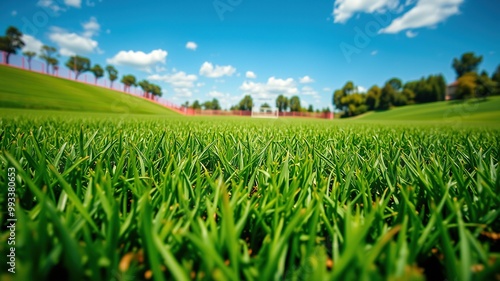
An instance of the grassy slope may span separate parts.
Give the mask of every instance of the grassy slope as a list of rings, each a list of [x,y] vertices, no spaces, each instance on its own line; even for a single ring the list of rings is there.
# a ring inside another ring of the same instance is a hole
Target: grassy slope
[[[178,115],[170,110],[146,100],[100,87],[79,83],[64,79],[4,66],[0,66],[0,108],[37,109],[91,112],[120,113],[167,115]]]
[[[492,97],[485,101],[461,102],[440,102],[409,106],[396,108],[388,111],[368,113],[356,119],[362,121],[390,121],[395,122],[400,121],[404,122],[411,121],[420,121],[427,122],[477,124],[491,125],[500,123],[500,97]]]

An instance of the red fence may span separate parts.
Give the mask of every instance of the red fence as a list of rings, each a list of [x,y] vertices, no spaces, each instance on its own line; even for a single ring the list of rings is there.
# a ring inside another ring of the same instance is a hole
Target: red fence
[[[127,89],[124,84],[118,81],[111,82],[106,78],[102,77],[97,80],[92,73],[82,73],[75,80],[75,72],[68,69],[64,66],[59,66],[55,68],[41,61],[33,59],[30,62],[27,57],[13,54],[9,55],[9,62],[7,65],[7,53],[0,50],[0,64],[40,73],[89,84],[106,88],[118,91],[122,93],[131,94],[151,101],[161,105],[181,114],[193,116],[195,115],[212,116],[252,116],[251,111],[247,111],[235,110],[231,111],[217,110],[196,110],[177,105],[160,97],[155,97],[144,93],[140,88],[132,86]],[[280,112],[279,117],[303,117],[318,118],[333,119],[333,113],[320,113],[298,112]]]

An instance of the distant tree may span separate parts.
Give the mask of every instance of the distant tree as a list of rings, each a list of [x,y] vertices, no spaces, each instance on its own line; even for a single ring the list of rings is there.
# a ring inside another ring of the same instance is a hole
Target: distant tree
[[[249,95],[245,95],[241,101],[239,102],[238,107],[239,110],[250,111],[252,110],[253,104],[253,100],[251,96]]]
[[[186,101],[183,105],[183,107],[188,108],[189,108],[189,101]]]
[[[131,75],[124,75],[121,80],[121,84],[122,82],[124,85],[124,90],[125,92],[129,92],[130,90],[130,86],[136,86],[136,80],[135,76]]]
[[[22,40],[22,33],[16,28],[12,26],[9,26],[6,31],[5,36],[0,37],[0,50],[6,52],[6,63],[9,64],[9,59],[11,54],[16,54],[18,50],[25,46],[25,44]]]
[[[194,110],[198,110],[201,109],[201,106],[198,100],[195,100],[192,105],[192,107]]]
[[[402,81],[398,78],[393,78],[386,82],[391,85],[392,88],[396,91],[397,91],[401,90],[403,85]]]
[[[150,92],[153,96],[154,97],[161,97],[162,95],[162,91],[161,87],[155,84],[150,84],[150,88],[149,86]]]
[[[344,88],[335,91],[333,97],[333,105],[338,109],[342,111],[347,111],[347,104],[343,104],[342,102],[342,98],[346,96],[355,92],[356,91],[356,87],[355,87],[353,82],[352,81],[348,81],[343,87]]]
[[[46,63],[46,73],[49,73],[49,67],[51,64],[52,59],[56,56],[57,49],[54,47],[43,45],[41,49],[41,53],[39,57]]]
[[[203,108],[206,110],[220,110],[221,108],[219,102],[215,97],[212,101],[207,101],[202,104]]]
[[[23,51],[23,55],[27,58],[29,69],[30,71],[31,69],[31,64],[32,58],[36,56],[36,52],[28,51],[24,52]]]
[[[481,56],[477,56],[472,52],[467,52],[469,53],[464,53],[460,59],[454,58],[452,65],[453,69],[454,68],[457,75],[457,79],[470,72],[477,72],[478,67],[482,61],[483,57]]]
[[[324,113],[331,113],[331,111],[329,107],[325,107],[322,111]]]
[[[353,117],[351,116],[354,116],[359,115],[368,111],[368,106],[366,103],[366,95],[364,94],[357,93],[353,93],[343,97],[341,102],[347,106],[347,112],[346,110],[347,116]]]
[[[261,105],[261,108],[271,108],[271,106],[267,103],[265,103]]]
[[[278,108],[279,112],[283,112],[287,110],[289,106],[289,102],[288,98],[282,95],[279,95],[276,100],[276,107]]]
[[[496,70],[492,75],[491,79],[496,85],[495,84],[495,89],[493,94],[496,95],[500,95],[500,65],[499,65]]]
[[[298,96],[294,96],[290,98],[290,111],[295,112],[300,112],[302,107],[301,106],[301,102],[299,97]]]
[[[472,98],[476,96],[476,92],[478,76],[475,72],[470,72],[461,76],[457,81],[458,83],[456,92],[458,100],[459,99],[467,99]]]
[[[382,91],[378,86],[374,85],[368,90],[366,98],[366,103],[368,107],[368,110],[374,110],[379,108],[381,92]]]
[[[58,70],[59,60],[57,58],[53,57],[51,58],[47,61],[47,64],[51,66],[52,68],[52,74],[56,74],[54,73]]]
[[[148,97],[148,95],[151,91],[152,89],[151,85],[152,86],[147,80],[143,80],[137,83],[141,87],[142,91],[143,89],[144,97]]]
[[[115,68],[115,67],[111,65],[107,65],[105,69],[107,71],[110,82],[110,88],[112,88],[113,84],[113,83],[118,77],[118,72]]]
[[[102,77],[104,76],[104,71],[102,67],[98,64],[95,64],[90,70],[94,75],[95,79],[95,84],[97,84],[97,80]]]
[[[476,94],[478,98],[486,98],[489,96],[494,94],[495,92],[496,83],[489,77],[486,71],[484,71],[479,75],[477,76],[476,81]]]
[[[394,98],[396,94],[396,92],[389,82],[387,82],[384,86],[381,91],[380,101],[378,109],[385,110],[389,109],[393,104]]]
[[[84,57],[76,55],[74,56],[70,56],[65,65],[71,70],[75,72],[75,80],[78,80],[78,78],[80,74],[90,70],[91,63],[89,58]]]
[[[307,112],[313,113],[314,111],[314,109],[312,105],[309,105],[308,110],[307,108]]]
[[[218,100],[215,97],[212,101],[212,109],[215,110],[221,110],[221,107]]]

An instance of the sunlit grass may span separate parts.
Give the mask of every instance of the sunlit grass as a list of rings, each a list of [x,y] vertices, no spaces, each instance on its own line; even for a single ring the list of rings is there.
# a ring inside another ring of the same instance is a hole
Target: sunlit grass
[[[18,174],[17,280],[83,280],[389,280],[447,279],[452,280],[496,280],[500,268],[498,236],[500,229],[500,182],[498,161],[500,157],[500,131],[492,129],[350,124],[323,120],[175,119],[79,115],[68,117],[44,115],[0,119],[1,168],[16,167]],[[0,253],[5,256],[7,231],[2,227]],[[8,180],[2,172],[0,180],[3,187]],[[1,205],[5,206],[5,191],[2,187]]]

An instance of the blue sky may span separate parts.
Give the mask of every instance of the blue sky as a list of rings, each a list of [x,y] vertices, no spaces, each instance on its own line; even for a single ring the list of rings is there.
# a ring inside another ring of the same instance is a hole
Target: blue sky
[[[60,61],[64,64],[68,56],[76,53],[90,58],[93,63],[115,65],[121,74],[134,74],[139,79],[147,79],[162,86],[165,99],[178,103],[196,100],[204,101],[217,97],[225,109],[236,103],[246,94],[251,94],[258,103],[269,100],[273,103],[277,95],[299,95],[305,106],[311,104],[316,108],[331,106],[332,92],[351,80],[362,89],[381,84],[393,77],[398,77],[405,81],[414,80],[426,75],[442,73],[450,83],[455,77],[451,64],[453,58],[470,51],[484,56],[481,68],[491,74],[500,62],[499,0],[330,0],[310,1],[300,0],[278,1],[242,0],[124,1],[98,0],[2,0],[0,4],[0,29],[4,30],[10,25],[16,26],[25,34],[26,48],[37,51],[42,43],[56,47],[61,55]]]

